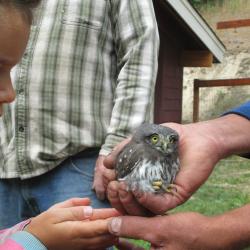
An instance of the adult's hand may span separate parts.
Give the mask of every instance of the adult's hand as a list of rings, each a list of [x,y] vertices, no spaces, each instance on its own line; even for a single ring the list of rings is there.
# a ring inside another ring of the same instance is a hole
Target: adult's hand
[[[180,137],[179,142],[179,151],[181,168],[176,178],[175,183],[178,195],[167,194],[157,195],[149,193],[127,192],[125,183],[119,183],[116,181],[111,181],[108,187],[108,197],[113,207],[117,208],[120,212],[136,215],[146,215],[150,212],[154,214],[163,214],[168,210],[177,206],[186,201],[199,187],[209,176],[219,158],[220,151],[216,142],[209,134],[206,127],[195,124],[183,125],[172,123],[167,123],[162,125],[170,127],[177,131]],[[112,152],[104,162],[106,166],[110,168],[114,166],[117,155],[124,145],[119,145],[116,150]]]
[[[178,195],[167,194],[161,195],[157,195],[148,193],[128,192],[126,191],[126,187],[123,183],[119,183],[110,179],[110,183],[108,187],[108,197],[113,207],[117,208],[120,212],[136,215],[145,215],[148,211],[154,214],[164,214],[166,211],[179,205],[186,201],[207,179],[218,161],[226,155],[221,144],[220,136],[221,126],[224,122],[225,118],[223,117],[214,122],[204,122],[193,124],[182,125],[174,123],[167,123],[162,125],[170,127],[178,132],[180,138],[179,140],[180,170],[176,177],[175,182]],[[118,146],[107,158],[104,163],[107,168],[113,168],[114,166],[117,155],[124,145],[124,143]]]
[[[120,215],[115,209],[94,209],[89,206],[90,201],[87,199],[74,198],[55,205],[43,213],[32,219],[30,224],[24,229],[35,236],[49,249],[58,249],[62,250],[73,249],[78,250],[87,249],[104,249],[107,247],[118,243],[117,237],[109,234],[108,227],[108,218]]]
[[[117,236],[138,239],[142,239],[151,243],[151,249],[154,250],[159,249],[184,250],[188,249],[197,250],[204,249],[208,250],[237,249],[242,249],[246,246],[250,245],[249,235],[250,231],[249,221],[250,217],[249,215],[250,205],[246,205],[246,206],[218,216],[209,217],[196,213],[189,212],[183,213],[178,213],[167,216],[158,216],[150,218],[133,216],[126,216],[114,218],[109,221],[109,229],[111,233]]]

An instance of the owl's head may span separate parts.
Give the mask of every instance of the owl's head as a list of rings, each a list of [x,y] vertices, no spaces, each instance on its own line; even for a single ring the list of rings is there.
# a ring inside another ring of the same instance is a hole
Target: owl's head
[[[145,143],[155,149],[163,153],[164,154],[171,154],[177,151],[179,138],[178,133],[174,130],[168,127],[163,126],[154,124],[145,123],[138,127],[134,135],[133,136],[133,140],[138,143]]]

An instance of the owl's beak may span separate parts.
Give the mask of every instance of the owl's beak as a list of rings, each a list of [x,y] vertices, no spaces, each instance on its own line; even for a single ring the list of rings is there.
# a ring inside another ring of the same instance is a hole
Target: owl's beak
[[[163,139],[161,146],[161,147],[163,151],[163,152],[167,152],[168,146],[168,142],[164,140]]]

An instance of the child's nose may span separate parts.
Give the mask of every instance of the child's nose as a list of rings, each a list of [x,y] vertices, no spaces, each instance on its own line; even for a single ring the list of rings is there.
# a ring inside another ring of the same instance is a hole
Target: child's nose
[[[0,82],[0,103],[8,103],[12,102],[15,98],[16,97],[15,90],[13,88],[12,83],[10,78],[6,79],[6,77],[4,82]]]

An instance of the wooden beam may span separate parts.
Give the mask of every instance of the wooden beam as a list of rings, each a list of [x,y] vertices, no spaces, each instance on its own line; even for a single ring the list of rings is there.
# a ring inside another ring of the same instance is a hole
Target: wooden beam
[[[183,51],[180,60],[181,66],[186,67],[211,67],[213,62],[213,56],[211,52],[207,51]]]
[[[237,79],[231,78],[233,79],[223,79],[205,80],[201,80],[195,79],[194,84],[195,86],[199,88],[202,87],[214,87],[231,86],[235,86],[250,85],[250,78],[241,78]]]
[[[196,81],[198,81],[196,78],[194,81],[193,96],[193,122],[198,122],[199,120],[199,87],[196,83]]]
[[[217,25],[217,29],[228,29],[233,28],[246,27],[250,27],[250,19],[243,19],[239,20],[234,20],[218,22]]]

